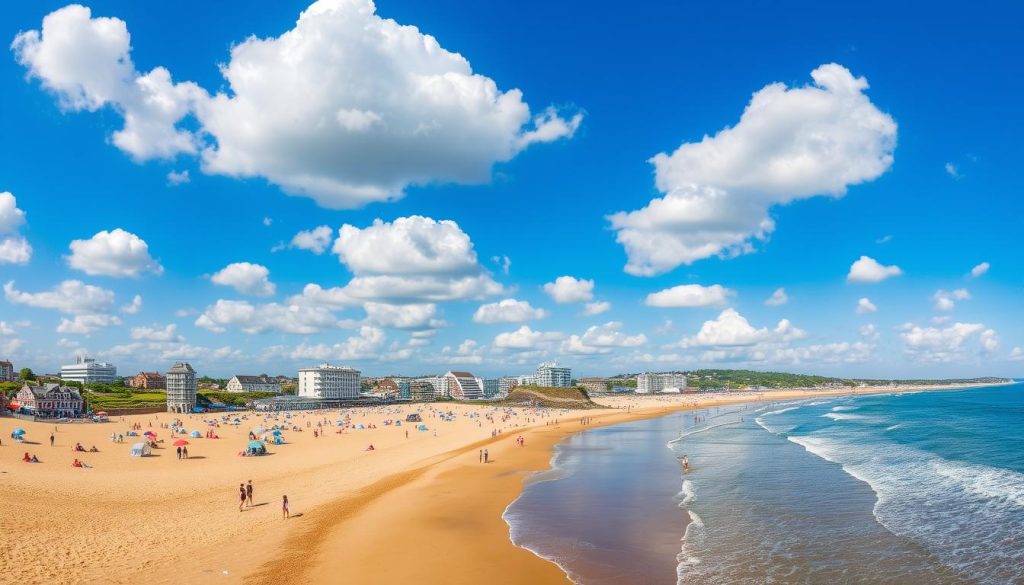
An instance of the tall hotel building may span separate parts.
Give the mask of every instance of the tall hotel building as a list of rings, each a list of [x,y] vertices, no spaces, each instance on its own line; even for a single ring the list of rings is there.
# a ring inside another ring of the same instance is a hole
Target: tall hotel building
[[[346,366],[334,366],[324,363],[314,368],[299,369],[298,396],[327,399],[347,399],[360,397],[360,371]]]

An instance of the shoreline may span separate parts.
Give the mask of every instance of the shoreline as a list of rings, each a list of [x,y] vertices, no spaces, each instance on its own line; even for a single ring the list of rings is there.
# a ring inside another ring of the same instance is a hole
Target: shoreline
[[[724,394],[682,394],[655,397],[664,405],[624,411],[623,403],[633,398],[605,397],[615,410],[593,415],[594,423],[580,426],[578,419],[588,411],[574,411],[556,425],[539,426],[481,441],[447,454],[412,471],[394,475],[387,491],[340,498],[328,505],[339,522],[289,536],[284,546],[286,552],[249,573],[243,582],[255,585],[278,583],[333,582],[337,575],[356,575],[364,583],[403,582],[444,575],[444,583],[471,584],[485,579],[491,583],[572,583],[558,564],[513,543],[503,514],[521,494],[530,475],[550,469],[555,446],[573,434],[594,428],[669,415],[677,412],[726,405],[820,397],[954,390],[1002,385],[1006,383],[981,385],[883,387],[827,390],[778,390]],[[472,459],[473,451],[485,447],[491,450],[493,463],[485,466]],[[516,447],[512,439],[520,434],[526,438],[526,448]],[[298,567],[294,561],[300,556],[305,562]]]

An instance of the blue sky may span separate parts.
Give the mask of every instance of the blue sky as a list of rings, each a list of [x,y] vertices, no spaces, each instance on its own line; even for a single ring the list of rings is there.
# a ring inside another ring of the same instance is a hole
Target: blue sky
[[[884,5],[646,3],[596,8],[590,3],[346,1],[315,3],[90,3],[86,8],[45,1],[0,6],[0,33],[12,46],[0,65],[3,90],[0,195],[0,358],[48,372],[82,352],[115,363],[124,374],[187,359],[207,374],[286,373],[319,360],[354,365],[369,374],[437,372],[456,367],[487,375],[527,373],[540,361],[556,359],[583,375],[706,367],[743,367],[868,377],[1015,375],[1024,363],[1024,253],[1021,248],[1020,105],[1021,9],[986,3],[928,12]]]

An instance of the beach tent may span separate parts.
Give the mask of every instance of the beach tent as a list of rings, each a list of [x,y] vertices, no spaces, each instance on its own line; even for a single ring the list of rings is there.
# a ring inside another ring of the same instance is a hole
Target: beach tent
[[[417,426],[417,429],[421,431],[427,431],[428,429],[426,425],[422,424]]]
[[[132,445],[130,453],[132,457],[140,457],[147,456],[151,455],[151,447],[146,443],[140,442]]]
[[[12,433],[12,435],[17,436],[21,436],[25,434],[27,432],[22,428],[16,428]]]
[[[250,441],[248,445],[246,450],[248,454],[255,455],[262,455],[266,454],[266,447],[262,442],[258,441]]]
[[[275,430],[271,432],[275,436],[280,436],[282,433],[282,431],[280,430]]]
[[[193,430],[190,434],[191,437],[195,438],[199,438],[203,435],[197,430]]]

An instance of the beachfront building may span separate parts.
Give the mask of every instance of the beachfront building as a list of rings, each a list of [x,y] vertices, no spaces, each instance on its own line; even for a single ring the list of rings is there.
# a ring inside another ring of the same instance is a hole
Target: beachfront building
[[[432,376],[434,377],[420,378],[419,381],[425,382],[431,385],[434,389],[434,397],[439,398],[450,397],[448,376]]]
[[[474,400],[483,398],[483,390],[479,381],[480,380],[467,371],[449,371],[445,375],[450,396],[455,399],[466,400]]]
[[[507,396],[511,391],[514,387],[519,386],[518,377],[512,376],[507,376],[499,378],[499,391]]]
[[[166,389],[166,380],[164,376],[157,372],[140,372],[126,381],[128,386],[140,389]]]
[[[608,391],[608,380],[605,378],[591,377],[579,378],[578,385],[584,388],[587,392],[598,393],[604,393]]]
[[[82,356],[77,356],[76,363],[62,366],[60,376],[63,381],[75,381],[83,384],[92,383],[113,383],[116,377],[116,367],[111,364],[103,362],[96,362],[94,359]]]
[[[189,363],[179,362],[167,371],[166,376],[167,411],[177,413],[188,413],[192,411],[196,404],[197,388],[195,371]]]
[[[571,387],[571,369],[566,367],[560,367],[554,362],[548,362],[541,364],[537,369],[534,384],[541,387]]]
[[[303,397],[329,399],[350,399],[359,398],[361,389],[360,378],[361,372],[348,366],[334,366],[324,363],[314,368],[304,368],[299,370],[298,396]]]
[[[684,374],[674,373],[644,373],[637,376],[637,383],[636,392],[642,394],[665,393],[679,393],[686,389],[687,379]]]
[[[0,382],[13,382],[15,373],[13,364],[9,361],[3,360],[5,361],[0,361]]]
[[[260,392],[269,393],[281,393],[282,389],[280,384],[276,378],[270,378],[266,376],[235,375],[226,383],[226,389],[228,392],[241,393]]]
[[[422,402],[435,400],[435,390],[433,385],[423,380],[413,380],[407,383],[409,384],[410,398],[414,401]]]
[[[496,378],[488,378],[482,380],[482,386],[484,398],[489,399],[493,399],[501,396],[501,380]]]
[[[76,388],[50,383],[39,385],[32,385],[25,383],[17,393],[15,401],[20,407],[31,412],[39,417],[53,417],[60,418],[81,416],[84,410],[84,402],[82,396]]]

